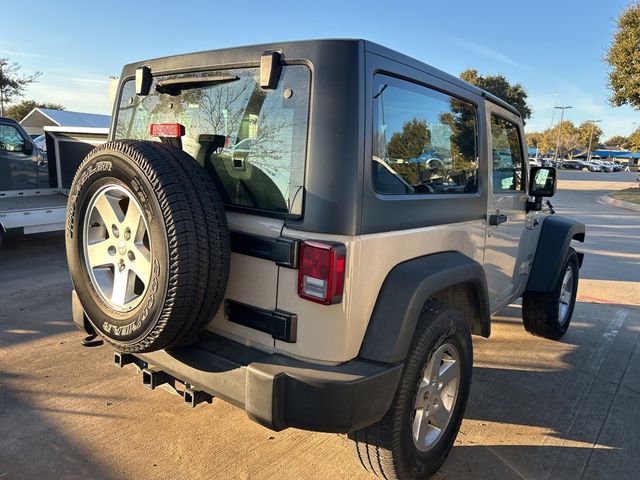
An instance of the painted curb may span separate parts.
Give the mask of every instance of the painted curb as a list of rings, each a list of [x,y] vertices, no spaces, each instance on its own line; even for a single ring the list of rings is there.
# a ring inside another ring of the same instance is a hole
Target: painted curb
[[[640,212],[640,204],[633,203],[615,199],[607,195],[605,195],[600,198],[604,203],[621,208]]]

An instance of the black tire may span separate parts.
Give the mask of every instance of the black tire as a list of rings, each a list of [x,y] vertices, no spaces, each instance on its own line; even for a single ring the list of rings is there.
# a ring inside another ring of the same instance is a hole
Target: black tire
[[[566,332],[569,326],[575,305],[579,276],[579,264],[577,255],[574,249],[570,247],[566,257],[559,277],[553,290],[549,292],[525,292],[523,296],[522,308],[524,328],[534,335],[554,340],[561,338]],[[562,315],[560,305],[562,290],[565,274],[570,268],[571,272],[572,289],[568,301],[566,313]]]
[[[383,418],[377,423],[354,432],[348,435],[356,455],[364,468],[376,476],[387,479],[417,479],[428,478],[438,470],[445,460],[453,445],[462,421],[470,389],[473,357],[471,336],[470,331],[460,312],[445,305],[430,302],[424,309],[419,319],[399,385],[390,408]],[[444,431],[434,442],[430,449],[424,452],[418,449],[412,437],[412,427],[414,416],[414,407],[417,397],[418,387],[423,377],[424,371],[435,352],[440,348],[453,344],[459,355],[459,364],[460,370],[457,396],[452,406],[452,414]]]
[[[183,151],[157,142],[125,140],[105,143],[91,152],[82,163],[73,180],[67,211],[66,250],[72,282],[89,320],[99,334],[122,352],[147,352],[184,344],[195,340],[198,333],[220,307],[227,284],[230,254],[229,233],[223,206],[214,184],[195,160]],[[84,251],[84,222],[92,195],[109,185],[125,189],[138,203],[148,225],[152,268],[149,282],[136,307],[129,311],[119,311],[111,307],[98,292],[91,278]]]

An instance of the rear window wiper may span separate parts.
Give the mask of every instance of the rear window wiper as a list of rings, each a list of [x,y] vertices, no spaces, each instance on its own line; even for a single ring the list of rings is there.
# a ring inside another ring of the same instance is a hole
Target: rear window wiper
[[[233,82],[239,80],[239,76],[209,76],[205,77],[185,77],[163,80],[159,81],[154,88],[157,92],[174,96],[179,94],[184,90],[217,85]]]

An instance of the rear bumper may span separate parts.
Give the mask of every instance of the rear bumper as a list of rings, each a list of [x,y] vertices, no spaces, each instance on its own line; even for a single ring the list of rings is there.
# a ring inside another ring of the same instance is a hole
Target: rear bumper
[[[154,369],[162,371],[194,389],[203,391],[227,401],[245,410],[251,419],[275,431],[290,427],[319,431],[344,433],[355,430],[376,422],[386,413],[393,399],[402,370],[402,365],[383,365],[357,359],[335,367],[321,366],[299,361],[276,354],[267,354],[239,344],[222,337],[205,332],[201,341],[194,345],[170,351],[161,351],[134,355]]]
[[[131,356],[119,353],[120,364],[135,363],[140,367],[163,373],[160,378],[170,381],[176,380],[187,385],[191,391],[202,391],[244,409],[252,420],[276,431],[289,427],[318,431],[344,433],[356,430],[379,421],[390,407],[402,372],[403,364],[385,364],[358,359],[336,366],[323,366],[300,361],[277,354],[268,354],[204,331],[199,342],[193,345],[169,351],[165,350]],[[87,332],[81,308],[74,308],[74,321],[81,330]],[[79,303],[74,295],[74,307]]]

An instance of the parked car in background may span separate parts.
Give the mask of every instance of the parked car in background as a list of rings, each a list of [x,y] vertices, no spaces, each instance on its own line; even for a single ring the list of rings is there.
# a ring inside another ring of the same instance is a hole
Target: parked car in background
[[[600,172],[604,171],[604,167],[601,165],[592,161],[583,161],[584,166],[583,166],[582,170],[585,171],[596,172]]]
[[[562,162],[562,168],[567,169],[573,169],[594,172],[599,172],[603,171],[603,166],[593,162],[589,162],[577,159],[571,160],[566,160]]]
[[[608,161],[610,162],[606,162],[612,166],[613,172],[617,172],[623,170],[624,167],[620,164],[616,162],[612,161]]]
[[[608,162],[600,160],[591,160],[592,161],[586,163],[589,163],[594,164],[600,167],[600,171],[607,172],[613,172],[613,166]]]
[[[561,163],[563,169],[573,169],[580,170],[584,168],[585,167],[584,162],[583,162],[579,160],[568,160]]]

